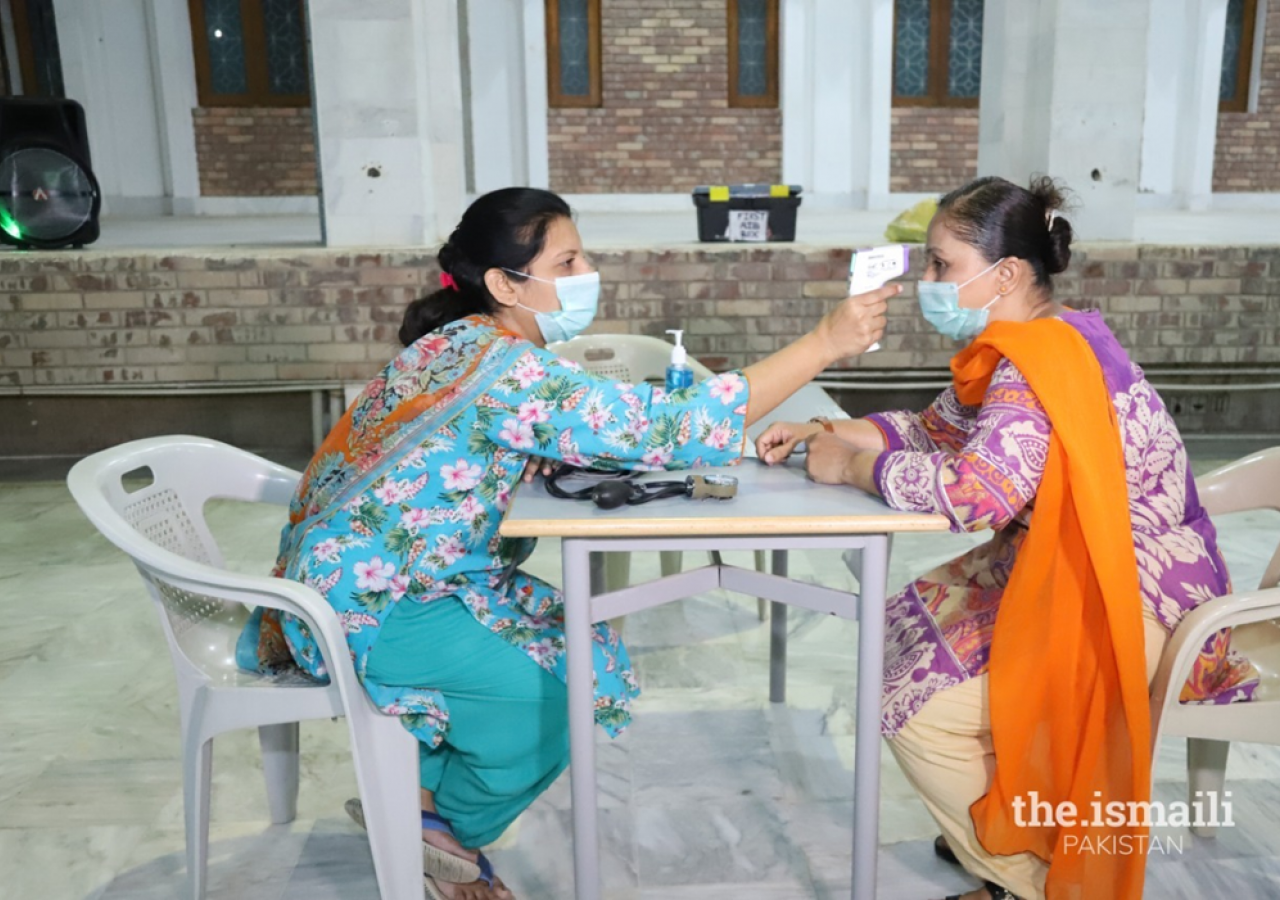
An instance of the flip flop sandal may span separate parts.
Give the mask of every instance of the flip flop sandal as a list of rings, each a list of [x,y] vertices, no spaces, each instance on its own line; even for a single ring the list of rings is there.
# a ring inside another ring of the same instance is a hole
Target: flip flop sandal
[[[492,867],[482,853],[476,863],[454,855],[424,842],[423,847],[423,870],[425,875],[440,881],[456,884],[466,884],[480,879],[492,886]],[[454,837],[451,825],[439,815],[423,811],[422,816],[422,829],[440,832]],[[362,828],[367,828],[363,812],[362,801],[354,798],[347,801],[344,807],[348,815]]]
[[[935,838],[933,844],[933,848],[936,856],[944,861],[954,865],[960,865],[960,861],[947,842],[944,836],[940,835]]]
[[[424,884],[425,900],[448,900],[439,888],[436,879],[429,875],[424,875]]]
[[[424,888],[426,900],[448,900],[440,890],[437,881],[446,881],[448,880],[427,873],[424,877]],[[494,874],[491,864],[484,855],[479,854],[479,877],[471,881],[482,881],[491,891],[494,887]],[[457,883],[469,883],[467,882],[453,882]]]

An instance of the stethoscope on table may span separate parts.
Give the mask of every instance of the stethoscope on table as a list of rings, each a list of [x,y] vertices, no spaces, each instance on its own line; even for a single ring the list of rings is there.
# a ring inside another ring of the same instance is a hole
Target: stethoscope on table
[[[635,482],[638,472],[600,472],[562,464],[546,477],[544,483],[548,493],[560,499],[589,500],[603,510],[644,504],[655,500],[683,497],[696,500],[709,499],[728,500],[736,496],[739,482],[735,477],[716,473],[692,474],[681,480],[650,482]],[[575,475],[598,475],[606,478],[589,487],[567,490],[558,483],[562,478]]]

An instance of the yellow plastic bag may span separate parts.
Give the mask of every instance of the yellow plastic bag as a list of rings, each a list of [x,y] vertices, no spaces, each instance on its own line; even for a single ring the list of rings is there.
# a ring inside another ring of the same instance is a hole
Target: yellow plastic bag
[[[938,207],[938,198],[929,198],[921,201],[900,214],[890,222],[885,231],[885,238],[893,243],[922,243],[926,241],[928,227]]]

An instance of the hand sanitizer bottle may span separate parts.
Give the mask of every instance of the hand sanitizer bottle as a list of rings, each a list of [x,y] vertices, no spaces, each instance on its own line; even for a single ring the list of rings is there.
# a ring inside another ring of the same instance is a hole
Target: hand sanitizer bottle
[[[687,352],[682,343],[683,330],[668,330],[666,333],[675,335],[675,345],[672,349],[671,362],[666,370],[665,379],[665,386],[668,393],[693,386],[694,381],[694,373],[687,363]]]

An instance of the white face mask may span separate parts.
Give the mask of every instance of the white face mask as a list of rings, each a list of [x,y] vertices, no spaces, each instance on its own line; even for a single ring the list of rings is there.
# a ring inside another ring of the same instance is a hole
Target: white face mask
[[[506,272],[536,281],[555,285],[557,297],[562,307],[558,310],[548,313],[517,303],[518,307],[534,313],[536,322],[545,341],[551,343],[570,340],[583,332],[593,321],[597,313],[600,289],[600,277],[598,272],[572,276],[564,276],[551,280],[504,268]]]
[[[919,301],[923,317],[940,333],[954,340],[968,340],[981,332],[987,324],[989,308],[1002,297],[999,293],[983,307],[976,309],[960,307],[960,290],[990,272],[1003,262],[1004,257],[963,283],[920,281],[917,286]]]

